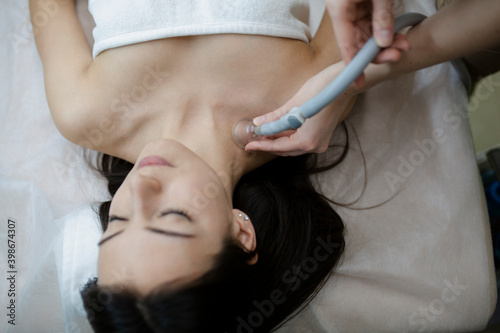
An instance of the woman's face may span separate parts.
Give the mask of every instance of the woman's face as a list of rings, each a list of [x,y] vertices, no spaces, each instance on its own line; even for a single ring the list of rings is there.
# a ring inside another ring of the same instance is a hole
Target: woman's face
[[[238,219],[239,211],[233,210],[225,189],[212,168],[193,152],[183,145],[173,140],[160,140],[149,143],[141,152],[135,165],[113,198],[110,209],[110,222],[101,239],[98,266],[99,285],[131,287],[144,295],[160,284],[168,282],[183,283],[196,279],[212,267],[214,258],[222,249],[224,240],[229,237],[240,238],[242,232],[253,232],[253,227],[249,230],[250,222],[243,226]],[[242,241],[246,244],[254,245],[255,240],[249,243],[247,237]]]

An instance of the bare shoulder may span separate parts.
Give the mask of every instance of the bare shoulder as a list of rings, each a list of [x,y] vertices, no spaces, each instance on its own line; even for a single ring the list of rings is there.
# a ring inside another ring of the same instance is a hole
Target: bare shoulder
[[[59,132],[68,140],[74,143],[87,148],[94,149],[96,141],[94,133],[93,129],[99,126],[102,112],[102,97],[107,92],[100,90],[100,85],[96,83],[96,78],[91,76],[89,71],[82,73],[76,82],[72,84],[70,88],[66,86],[64,81],[60,81],[53,85],[54,93],[47,93],[47,98],[52,116],[54,122]],[[64,91],[64,93],[59,93],[56,91]]]
[[[121,150],[127,146],[141,144],[141,140],[147,140],[151,134],[152,128],[157,129],[152,124],[156,123],[162,109],[162,103],[158,102],[157,96],[165,95],[168,91],[167,76],[164,62],[159,61],[155,62],[143,54],[148,48],[148,44],[144,43],[112,50],[103,53],[97,57],[81,78],[76,86],[71,98],[67,98],[59,105],[66,110],[66,115],[55,121],[61,134],[70,141],[81,146],[115,156],[123,156]]]
[[[68,140],[80,146],[109,154],[112,143],[124,138],[129,131],[126,127],[127,122],[121,122],[119,127],[116,126],[117,120],[128,113],[123,111],[127,104],[122,103],[121,95],[125,95],[119,84],[127,81],[118,75],[114,79],[112,74],[105,70],[100,70],[93,64],[80,77],[73,86],[71,92],[67,93],[55,102],[54,95],[49,103],[54,122],[60,133]],[[60,88],[63,89],[64,82],[60,82]]]
[[[113,94],[115,87],[120,87],[118,83],[126,81],[122,77],[99,65],[99,61],[94,60],[84,32],[78,18],[74,1],[60,0],[29,0],[32,23],[35,30],[35,39],[39,55],[43,66],[45,87],[47,100],[53,121],[61,134],[70,141],[88,148],[106,151],[106,140],[97,135],[96,129],[107,132],[113,119],[107,117],[109,113],[109,96]],[[52,10],[50,20],[40,20],[48,9]],[[131,71],[129,67],[123,69],[123,72]]]

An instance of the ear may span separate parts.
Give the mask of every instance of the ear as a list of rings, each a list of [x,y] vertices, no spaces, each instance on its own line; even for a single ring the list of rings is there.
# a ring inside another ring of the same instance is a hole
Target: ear
[[[233,234],[246,251],[250,252],[256,250],[256,236],[254,228],[252,223],[249,217],[243,212],[237,209],[233,209]],[[251,266],[256,263],[258,259],[258,254],[248,262]]]

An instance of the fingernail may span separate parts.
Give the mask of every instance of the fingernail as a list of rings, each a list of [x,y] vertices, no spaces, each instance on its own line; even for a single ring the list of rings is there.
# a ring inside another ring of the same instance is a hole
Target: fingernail
[[[263,124],[265,122],[265,118],[262,116],[258,117],[257,117],[253,119],[253,122],[255,126],[259,126]]]
[[[364,84],[363,85],[363,81],[361,77],[359,77],[359,78],[354,81],[356,82],[354,82],[357,89],[361,89],[362,88]]]
[[[392,33],[391,31],[387,29],[383,29],[383,30],[378,31],[375,36],[375,39],[379,47],[388,47],[391,43]]]

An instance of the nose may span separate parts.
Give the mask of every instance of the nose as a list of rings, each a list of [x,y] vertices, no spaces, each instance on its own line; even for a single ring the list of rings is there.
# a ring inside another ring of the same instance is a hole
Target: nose
[[[131,195],[133,202],[132,204],[137,212],[145,215],[149,215],[150,207],[151,208],[155,201],[155,198],[160,194],[162,189],[160,181],[154,178],[153,178],[139,174],[136,174],[134,178],[131,180],[130,187]]]

